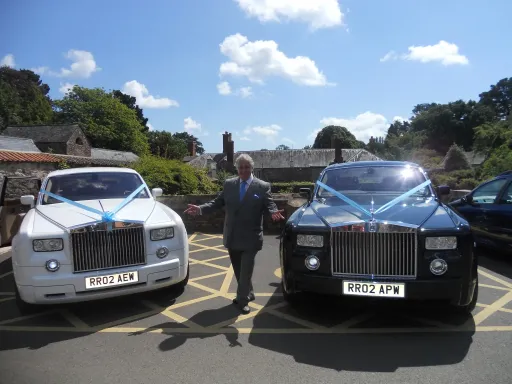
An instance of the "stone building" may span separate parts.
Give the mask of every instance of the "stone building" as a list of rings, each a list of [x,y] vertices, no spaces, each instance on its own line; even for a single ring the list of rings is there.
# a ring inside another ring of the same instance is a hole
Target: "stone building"
[[[22,126],[8,126],[2,133],[3,136],[7,136],[20,138],[31,139],[41,152],[52,153],[66,155],[89,157],[91,156],[91,146],[84,133],[76,123],[69,125],[44,125]]]
[[[250,155],[254,161],[254,176],[270,182],[282,182],[301,181],[314,182],[325,167],[334,162],[346,162],[376,160],[383,160],[363,149],[342,149],[340,140],[333,140],[332,148],[326,149],[308,149],[243,151],[235,152],[231,133],[225,132],[223,136],[223,153],[206,153],[200,156],[188,156],[183,160],[194,166],[211,169],[215,167],[216,171],[224,170],[235,174],[234,161],[240,154],[245,153]]]

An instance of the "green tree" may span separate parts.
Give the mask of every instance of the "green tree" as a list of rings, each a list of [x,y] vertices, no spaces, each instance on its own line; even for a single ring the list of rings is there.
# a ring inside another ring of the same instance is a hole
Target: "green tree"
[[[470,169],[470,165],[468,160],[462,148],[455,144],[453,144],[449,149],[446,155],[444,166],[444,169],[449,172],[459,170],[463,170]]]
[[[63,123],[77,123],[82,129],[93,147],[125,151],[132,151],[140,156],[149,152],[148,140],[138,119],[136,112],[125,105],[111,93],[99,88],[91,89],[75,86],[63,99],[54,101],[56,109],[57,121]]]
[[[113,93],[114,97],[118,98],[121,102],[129,108],[135,111],[136,114],[139,121],[143,127],[143,132],[149,132],[149,126],[147,125],[148,119],[144,117],[143,111],[136,103],[136,98],[132,96],[125,94],[118,90],[114,90]]]
[[[184,141],[175,137],[172,133],[165,131],[148,131],[147,134],[150,150],[153,155],[169,159],[175,159],[180,160],[187,156],[188,152],[188,148]]]
[[[53,117],[52,102],[48,95],[50,89],[49,86],[41,81],[40,76],[29,70],[18,70],[5,66],[0,67],[0,129],[2,130],[11,125],[30,125],[51,123]]]
[[[512,77],[508,78],[504,78],[500,80],[494,85],[490,85],[490,90],[483,92],[479,94],[481,104],[492,108],[495,115],[499,119],[504,119],[511,115],[512,109]]]
[[[276,148],[276,150],[289,150],[290,148],[290,147],[283,144],[279,145]]]
[[[187,143],[191,141],[195,141],[196,143],[196,153],[200,155],[204,153],[205,151],[203,145],[198,139],[198,138],[192,135],[187,132],[177,132],[173,134],[174,138],[182,140],[185,144],[187,147]]]
[[[339,126],[330,125],[323,128],[317,135],[314,142],[313,147],[314,149],[325,148],[332,148],[332,139],[335,138],[341,139],[342,144],[342,148],[351,149],[364,148],[365,144],[357,139],[347,128]]]

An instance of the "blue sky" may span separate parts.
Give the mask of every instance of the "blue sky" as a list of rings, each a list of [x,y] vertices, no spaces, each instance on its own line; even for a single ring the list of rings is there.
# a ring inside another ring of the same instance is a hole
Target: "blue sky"
[[[512,2],[508,0],[477,1],[471,0],[430,0],[426,2],[403,0],[151,0],[145,2],[132,0],[71,1],[3,0],[2,5],[0,59],[4,64],[37,70],[51,89],[51,98],[61,98],[66,85],[120,89],[135,96],[154,129],[175,132],[187,131],[197,136],[208,152],[222,151],[222,131],[232,132],[236,150],[273,149],[281,143],[298,149],[313,143],[315,131],[330,123],[346,125],[360,140],[367,141],[370,135],[382,135],[395,117],[409,118],[413,107],[418,103],[474,99],[501,78],[512,76],[512,51],[507,49]]]

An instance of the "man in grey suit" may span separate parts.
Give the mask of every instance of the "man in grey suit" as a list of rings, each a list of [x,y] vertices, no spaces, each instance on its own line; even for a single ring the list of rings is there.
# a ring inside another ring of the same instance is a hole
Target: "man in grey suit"
[[[215,199],[199,206],[189,205],[185,212],[192,215],[207,214],[217,209],[225,207],[225,216],[223,234],[223,244],[228,250],[236,279],[238,283],[237,296],[233,302],[245,314],[250,312],[248,303],[255,299],[252,283],[252,276],[254,268],[256,254],[262,249],[263,241],[263,215],[266,211],[270,213],[274,221],[283,220],[282,211],[278,209],[272,198],[270,184],[253,176],[252,174],[254,163],[251,157],[246,154],[242,154],[236,159],[235,163],[239,176],[226,180],[223,189]]]

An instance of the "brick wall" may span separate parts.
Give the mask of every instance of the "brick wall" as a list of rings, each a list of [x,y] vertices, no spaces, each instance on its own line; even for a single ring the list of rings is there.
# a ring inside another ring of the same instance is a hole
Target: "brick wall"
[[[224,222],[224,215],[225,213],[223,209],[219,210],[208,215],[193,217],[184,213],[184,211],[189,204],[200,205],[214,199],[216,195],[187,195],[183,196],[165,196],[158,198],[158,201],[170,207],[182,217],[188,232],[192,232],[196,231],[203,232],[222,233]],[[300,206],[307,200],[291,194],[277,195],[276,193],[274,200],[279,209],[285,209],[284,215],[286,219]],[[277,223],[273,223],[269,215],[264,216],[264,233],[281,233],[285,220]]]

